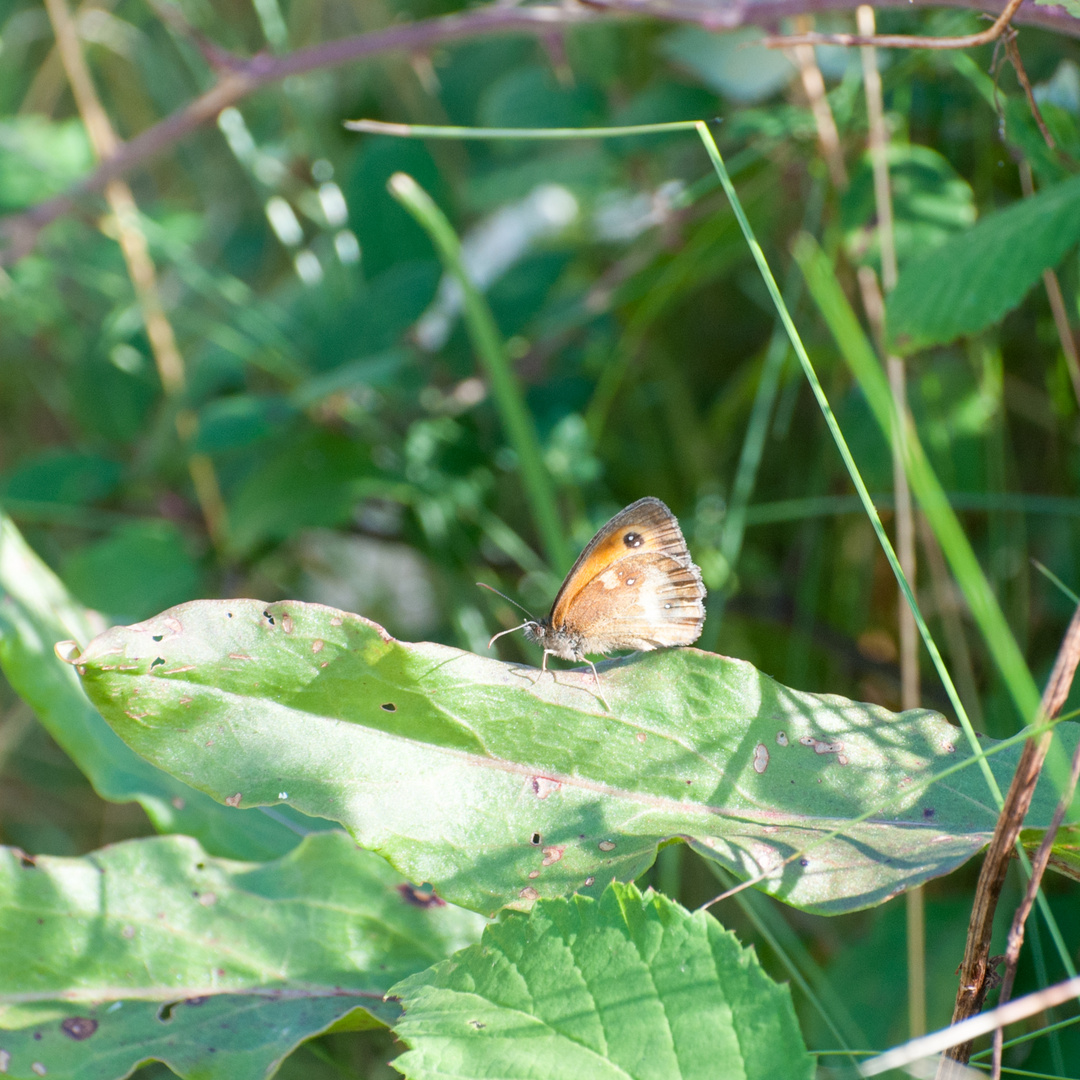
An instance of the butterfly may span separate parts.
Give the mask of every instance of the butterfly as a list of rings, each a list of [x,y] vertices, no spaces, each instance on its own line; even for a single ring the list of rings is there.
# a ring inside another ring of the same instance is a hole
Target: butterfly
[[[558,592],[549,615],[543,619],[528,618],[523,624],[492,636],[489,647],[500,637],[520,630],[543,648],[542,673],[550,656],[590,664],[599,691],[599,677],[588,655],[620,649],[648,650],[692,644],[700,636],[705,616],[704,600],[706,593],[699,568],[693,563],[676,518],[664,503],[651,496],[636,501],[611,518],[596,534],[577,559]]]

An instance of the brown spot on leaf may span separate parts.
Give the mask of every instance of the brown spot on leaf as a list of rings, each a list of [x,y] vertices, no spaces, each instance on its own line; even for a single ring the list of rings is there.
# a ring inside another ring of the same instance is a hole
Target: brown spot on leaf
[[[636,735],[637,740],[641,743],[645,742],[647,738],[647,733],[640,731]]]
[[[94,1034],[98,1027],[98,1021],[92,1018],[75,1016],[66,1018],[61,1024],[61,1029],[65,1035],[77,1041],[85,1040]]]
[[[215,905],[218,899],[215,893],[211,892],[199,894],[198,901],[203,907],[211,907]]]
[[[561,782],[556,781],[542,776],[536,776],[532,778],[532,787],[535,795],[540,799],[546,799],[552,792],[558,792],[561,788]]]
[[[36,1075],[41,1076],[47,1075],[47,1068],[42,1062],[33,1062],[31,1065],[31,1069]]]
[[[226,798],[225,801],[226,805],[233,807],[238,807],[242,799],[242,794],[239,791],[232,796]]]
[[[342,625],[343,620],[342,616],[335,616],[330,620],[330,625],[336,627]]]
[[[529,872],[528,876],[530,879],[534,879],[540,876],[540,870],[534,870]]]
[[[311,647],[313,654],[317,654],[322,650],[324,646],[324,642],[320,639],[315,639],[312,643]]]
[[[752,762],[752,766],[755,772],[762,775],[767,769],[769,762],[769,753],[767,748],[764,743],[758,743],[754,751]]]
[[[170,801],[172,806],[178,811],[182,811],[185,807],[186,804],[184,799],[179,796],[174,796]]]
[[[534,900],[538,898],[539,894],[536,889],[531,886],[526,886],[519,891],[519,898],[527,900]]]
[[[440,907],[445,905],[445,901],[432,890],[423,890],[409,884],[403,883],[397,887],[398,892],[407,903],[422,908]]]
[[[586,878],[584,883],[586,887],[592,886],[595,881],[595,877],[591,876]]]
[[[610,852],[616,848],[616,842],[609,840],[604,840],[599,842],[598,846],[601,851]]]
[[[565,851],[565,845],[557,846],[556,844],[543,848],[544,857],[542,861],[542,866],[548,866],[553,864],[561,859]]]
[[[281,617],[281,623],[283,631],[287,634],[291,634],[294,625],[291,616],[286,613]]]

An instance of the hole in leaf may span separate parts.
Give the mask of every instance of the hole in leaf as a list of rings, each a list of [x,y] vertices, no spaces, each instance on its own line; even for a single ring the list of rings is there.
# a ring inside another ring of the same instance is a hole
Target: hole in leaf
[[[162,642],[164,635],[162,634],[156,634],[152,636],[152,640],[156,642]]]
[[[384,711],[391,712],[396,712],[396,706],[393,702],[382,703],[381,707]]]
[[[269,611],[270,610],[265,610],[263,614],[265,618],[269,621],[270,625],[275,625],[275,620]]]
[[[151,662],[150,667],[151,670],[166,663],[165,658],[157,657]]]
[[[181,1002],[179,1001],[173,1001],[162,1004],[157,1013],[157,1018],[161,1023],[171,1023],[173,1011]]]
[[[533,846],[539,846],[541,842],[541,834],[538,832],[534,832],[531,837],[530,842]]]

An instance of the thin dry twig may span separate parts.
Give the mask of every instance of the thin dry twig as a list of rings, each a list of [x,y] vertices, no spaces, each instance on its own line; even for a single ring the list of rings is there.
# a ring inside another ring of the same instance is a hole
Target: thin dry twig
[[[990,941],[994,916],[1011,857],[1034,792],[1053,734],[1052,728],[1025,744],[986,854],[976,890],[952,1021],[954,1026],[981,1011],[988,987]],[[1065,634],[1043,695],[1037,722],[1055,717],[1067,698],[1080,658],[1080,610],[1079,606]],[[948,1059],[965,1062],[970,1058],[972,1041],[968,1039],[953,1046],[948,1052]]]
[[[1080,357],[1075,336],[1070,325],[1067,310],[1062,291],[1056,272],[1052,267],[1043,272],[1044,285],[1059,339],[1065,358],[1071,384],[1078,403],[1080,405]],[[1022,192],[1026,199],[1034,195],[1034,181],[1030,164],[1026,159],[1021,159],[1018,165]]]
[[[1056,835],[1072,802],[1080,775],[1080,744],[1073,753],[1068,783],[1058,802],[1049,826],[1032,862],[1032,871],[1023,900],[1015,913],[1009,932],[1005,957],[1005,968],[997,1005],[1004,1005],[1009,1001],[1016,974],[1019,956],[1024,940],[1026,923],[1035,901],[1042,878],[1048,865]],[[993,1080],[1000,1080],[1003,1048],[1003,1029],[999,1028],[994,1031],[992,1073]]]
[[[1050,150],[1056,150],[1056,144],[1046,125],[1033,92],[1033,88],[1022,61],[1016,41],[1018,34],[1014,28],[1009,27],[1002,37],[1002,41],[1007,58],[1012,65],[1026,97],[1030,110],[1038,128]]]
[[[877,226],[884,290],[889,293],[895,287],[898,277],[892,197],[888,159],[888,134],[885,121],[882,83],[874,46],[861,46],[864,88],[867,105],[869,150],[873,169]],[[905,894],[907,948],[909,1032],[913,1038],[926,1032],[925,910],[924,891],[914,887]],[[907,423],[899,422],[892,450],[896,548],[902,571],[914,590],[916,583],[916,564],[914,512],[904,464]],[[886,352],[885,304],[872,267],[861,267],[857,275],[864,304],[880,354],[884,357],[897,418],[907,417],[906,369],[902,359]],[[901,707],[906,710],[920,706],[918,633],[914,615],[902,590],[898,590],[898,627],[901,680]],[[876,30],[874,8],[865,4],[857,8],[857,26],[860,33],[873,38]]]
[[[862,1063],[859,1068],[860,1075],[866,1077],[876,1076],[926,1059],[955,1044],[956,1040],[964,1040],[969,1044],[979,1036],[1037,1014],[1055,1006],[1080,997],[1080,975],[1038,991],[977,1016],[973,1016],[958,1025],[948,1027],[901,1045]],[[958,1068],[953,1058],[945,1058],[942,1062],[945,1077],[956,1077]]]
[[[849,182],[836,123],[826,95],[825,83],[813,47],[803,44],[792,49],[793,56],[800,73],[800,79],[814,118],[820,148],[828,169],[833,186],[840,191],[846,190]],[[809,31],[813,24],[809,17],[801,16],[795,22],[800,32]]]
[[[937,37],[913,35],[821,34],[816,33],[788,36],[773,36],[764,38],[762,44],[770,48],[788,48],[798,45],[876,46],[886,48],[917,48],[935,50],[968,49],[991,43],[1001,36],[1020,7],[1023,0],[1010,0],[1004,10],[988,29],[979,33],[952,37]]]
[[[184,363],[172,327],[161,301],[156,272],[140,222],[137,205],[131,187],[123,179],[113,178],[106,184],[105,194],[115,222],[117,237],[134,289],[163,389],[167,398],[176,401],[185,386]],[[117,154],[121,145],[97,94],[66,0],[44,0],[54,30],[58,51],[78,108],[96,155],[105,162]],[[212,462],[206,455],[192,453],[187,460],[197,498],[211,539],[220,547],[224,543],[225,507]],[[197,431],[197,420],[191,408],[177,410],[175,424],[182,443],[187,445]]]

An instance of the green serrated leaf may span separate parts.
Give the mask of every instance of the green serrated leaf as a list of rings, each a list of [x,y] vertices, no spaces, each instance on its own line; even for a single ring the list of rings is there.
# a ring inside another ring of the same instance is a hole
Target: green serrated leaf
[[[663,650],[601,665],[605,709],[589,671],[541,672],[435,644],[404,644],[358,616],[315,605],[231,600],[185,604],[137,626],[113,628],[91,642],[75,661],[89,695],[128,745],[166,770],[234,806],[287,805],[344,823],[363,845],[383,853],[411,879],[433,883],[446,898],[485,913],[579,890],[598,894],[611,879],[632,880],[652,863],[659,843],[676,836],[742,877],[763,873],[762,888],[800,908],[829,914],[879,903],[900,890],[952,870],[986,845],[998,815],[978,769],[965,769],[935,783],[934,775],[970,757],[943,716],[919,709],[896,715],[876,706],[789,690],[744,662],[691,649]],[[1046,785],[1037,792],[1027,824],[1045,828],[1056,796]],[[990,762],[1005,787],[1020,749],[1012,745]],[[1077,726],[1062,723],[1063,743],[1076,744]]]
[[[973,228],[907,263],[888,302],[887,322],[894,347],[907,353],[985,329],[1018,305],[1045,269],[1055,267],[1080,237],[1080,176],[1045,189],[982,220]]]
[[[483,922],[475,916],[418,893],[377,856],[358,850],[342,832],[312,835],[291,853],[271,864],[238,863],[213,858],[188,837],[129,840],[82,858],[28,858],[9,848],[0,849],[0,1072],[24,1080],[45,1076],[75,1080],[114,1080],[148,1059],[161,1060],[181,1076],[210,1080],[261,1080],[297,1045],[360,1008],[387,1024],[399,1011],[382,997],[390,986],[476,939]]]
[[[549,1080],[665,1080],[670,1077],[698,1080],[740,1076],[750,1080],[793,1080],[814,1076],[814,1063],[802,1041],[788,989],[769,980],[755,956],[706,912],[690,913],[667,897],[649,892],[643,897],[633,885],[611,884],[598,901],[585,897],[539,903],[528,916],[514,915],[486,929],[481,942],[392,988],[406,1011],[394,1031],[411,1049],[393,1062],[410,1080],[441,1078],[523,1080],[542,1075]]]

